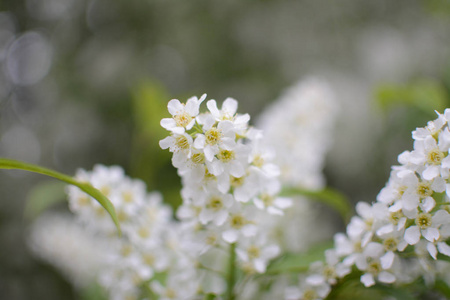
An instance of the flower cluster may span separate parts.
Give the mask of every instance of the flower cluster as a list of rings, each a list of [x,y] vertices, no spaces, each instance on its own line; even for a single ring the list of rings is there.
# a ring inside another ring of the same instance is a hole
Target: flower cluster
[[[271,105],[266,108],[259,118],[257,124],[264,132],[264,144],[274,151],[274,161],[281,169],[280,180],[283,186],[312,190],[324,189],[325,181],[322,170],[325,162],[325,156],[332,143],[332,131],[338,111],[338,104],[334,92],[326,81],[317,77],[309,77],[300,81],[288,89]],[[276,229],[279,233],[281,245],[286,252],[300,252],[305,251],[313,244],[332,237],[334,230],[332,222],[323,222],[323,211],[318,209],[311,200],[301,196],[296,196],[291,207],[284,217],[278,219]],[[315,227],[314,234],[309,230]]]
[[[105,260],[103,255],[108,249],[104,239],[100,239],[82,229],[70,214],[45,213],[35,221],[29,233],[28,244],[33,253],[42,260],[53,265],[71,282],[78,288],[82,288],[90,285],[95,279],[96,274],[105,266]]]
[[[71,209],[89,232],[104,240],[107,246],[103,253],[105,259],[104,266],[98,274],[99,282],[108,292],[111,299],[139,299],[142,295],[143,289],[164,299],[170,296],[177,299],[191,299],[196,294],[199,284],[199,277],[191,277],[196,267],[196,261],[193,255],[195,249],[189,242],[188,236],[180,226],[172,217],[172,210],[162,203],[162,198],[157,192],[147,193],[145,184],[139,180],[134,180],[124,175],[123,169],[117,166],[107,167],[100,165],[96,165],[91,173],[80,169],[75,177],[79,180],[89,182],[107,196],[115,206],[118,218],[121,224],[123,234],[121,238],[117,237],[114,226],[106,212],[96,201],[75,187],[68,187],[69,203]],[[164,274],[165,281],[160,280],[160,274]]]
[[[322,172],[326,153],[331,146],[332,138],[332,130],[338,109],[334,93],[326,81],[317,78],[311,77],[303,80],[286,90],[284,94],[272,105],[267,107],[258,120],[257,124],[264,132],[266,144],[273,148],[276,154],[274,161],[281,169],[280,180],[286,185],[311,189],[319,189],[324,187],[325,181]]]
[[[263,136],[262,132],[248,126],[249,114],[236,114],[238,104],[236,100],[227,98],[219,110],[215,100],[207,101],[208,112],[199,114],[199,107],[207,95],[203,95],[200,99],[192,96],[184,105],[177,99],[171,100],[167,106],[172,117],[163,119],[160,124],[170,132],[170,136],[160,141],[160,146],[173,152],[173,163],[182,179],[183,187],[181,192],[183,203],[176,213],[186,228],[191,228],[200,244],[205,245],[200,254],[205,256],[210,249],[227,247],[228,243],[236,246],[236,253],[244,271],[263,273],[270,259],[278,255],[279,249],[274,239],[263,226],[267,215],[282,215],[284,209],[291,205],[291,200],[278,196],[281,187],[277,177],[279,173],[278,167],[271,162],[272,154],[263,148],[262,140]]]
[[[200,114],[199,108],[206,96],[199,99],[192,96],[185,105],[176,99],[169,101],[168,108],[172,117],[163,119],[160,124],[170,132],[170,136],[160,141],[160,146],[173,152],[172,161],[182,179],[183,187],[181,192],[183,203],[176,212],[178,221],[173,218],[171,209],[163,204],[159,193],[147,193],[144,182],[128,178],[120,167],[95,166],[92,172],[79,170],[75,176],[78,180],[90,183],[112,201],[122,228],[123,235],[120,239],[114,234],[115,228],[106,212],[96,201],[75,187],[68,187],[69,205],[79,220],[91,233],[104,239],[108,247],[104,253],[105,265],[98,275],[100,284],[108,291],[111,299],[138,299],[142,297],[155,297],[159,299],[193,299],[208,294],[224,294],[227,285],[221,273],[230,273],[229,266],[237,264],[245,274],[264,273],[270,260],[279,254],[280,249],[266,219],[270,215],[280,216],[291,203],[290,199],[278,196],[281,187],[277,178],[280,170],[270,162],[271,156],[262,145],[262,132],[248,127],[249,115],[237,115],[237,100],[226,98],[220,110],[214,100],[207,101],[208,113]]]
[[[410,282],[420,276],[432,281],[444,267],[449,270],[449,263],[439,259],[439,255],[450,256],[450,247],[447,242],[450,237],[450,216],[449,212],[450,180],[450,132],[449,127],[450,109],[446,109],[444,114],[439,114],[436,120],[428,122],[427,127],[415,129],[412,134],[414,141],[414,151],[404,151],[398,158],[400,165],[393,167],[389,181],[377,197],[377,201],[371,205],[361,202],[356,205],[358,216],[354,216],[347,227],[347,234],[336,234],[335,239],[335,247],[326,252],[326,264],[314,264],[311,269],[311,274],[298,286],[287,289],[286,299],[324,299],[334,284],[355,268],[362,274],[360,280],[367,287],[374,285],[377,281],[383,283]]]

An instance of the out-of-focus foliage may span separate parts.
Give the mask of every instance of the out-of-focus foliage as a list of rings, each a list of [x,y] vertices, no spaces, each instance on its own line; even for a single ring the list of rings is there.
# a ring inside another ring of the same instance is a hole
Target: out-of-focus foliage
[[[435,116],[434,110],[443,112],[445,108],[449,107],[450,99],[444,86],[434,81],[418,81],[405,86],[389,84],[382,85],[377,88],[376,95],[379,104],[383,110],[388,111],[399,105],[407,105],[416,108],[433,117]]]

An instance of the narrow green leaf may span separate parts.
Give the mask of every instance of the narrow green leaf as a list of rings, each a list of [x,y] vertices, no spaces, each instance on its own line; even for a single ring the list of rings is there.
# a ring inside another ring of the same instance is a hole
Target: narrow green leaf
[[[325,257],[325,250],[329,249],[333,247],[332,241],[327,243],[319,244],[313,247],[308,251],[304,253],[292,253],[286,254],[274,261],[268,266],[266,274],[277,274],[293,272],[304,272],[308,270],[311,263],[318,261],[324,261]]]
[[[102,193],[87,182],[80,182],[71,177],[61,173],[45,168],[35,165],[14,160],[8,159],[0,158],[0,169],[15,169],[27,171],[49,176],[55,178],[72,185],[76,186],[86,193],[94,198],[98,201],[100,205],[104,207],[110,215],[117,228],[119,235],[121,235],[121,231],[120,226],[114,207],[110,201]]]
[[[322,190],[316,191],[297,188],[286,188],[281,194],[285,196],[290,196],[299,195],[314,199],[327,205],[328,205],[337,211],[341,216],[343,220],[347,223],[353,214],[353,210],[351,205],[347,197],[338,191],[334,189],[330,188],[326,188]]]
[[[62,182],[58,181],[51,180],[40,183],[31,189],[27,196],[27,199],[24,211],[24,216],[28,219],[32,219],[36,217],[49,207],[55,204],[65,201],[65,194],[64,189],[66,185]]]

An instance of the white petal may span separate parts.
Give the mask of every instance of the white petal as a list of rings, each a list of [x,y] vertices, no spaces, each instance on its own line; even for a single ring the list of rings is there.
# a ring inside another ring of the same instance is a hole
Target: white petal
[[[206,139],[204,135],[202,133],[201,135],[197,135],[197,136],[193,144],[196,149],[202,149],[204,148]]]
[[[159,144],[162,149],[166,149],[174,145],[174,138],[171,136],[169,136],[165,138],[164,139],[159,141]]]
[[[445,180],[441,177],[436,177],[438,178],[435,178],[431,186],[431,187],[433,190],[434,191],[440,193],[444,192],[446,189],[446,184]]]
[[[418,243],[421,235],[420,230],[418,226],[412,226],[408,228],[407,228],[405,232],[404,238],[407,243],[411,245],[414,245]]]
[[[280,247],[277,245],[270,245],[266,247],[265,247],[262,252],[262,256],[263,258],[268,260],[274,258],[280,254]]]
[[[430,165],[432,166],[428,166],[422,173],[422,177],[427,180],[431,180],[438,176],[439,175],[440,167],[435,165]]]
[[[393,274],[385,271],[383,271],[378,274],[378,279],[380,282],[387,283],[391,283],[395,282],[396,278]]]
[[[383,269],[389,269],[392,265],[393,264],[395,255],[394,254],[391,250],[381,257],[380,258],[381,265]]]
[[[376,231],[376,233],[379,237],[380,236],[393,232],[394,228],[394,226],[393,224],[390,224],[383,226]]]
[[[306,278],[306,283],[315,286],[317,286],[321,284],[325,283],[325,278],[323,276],[316,274],[312,275],[311,275]]]
[[[433,258],[434,259],[436,260],[437,258],[437,251],[436,246],[432,243],[428,243],[427,245],[427,249],[429,253]]]
[[[267,212],[272,215],[277,215],[281,216],[284,215],[284,212],[281,210],[272,206],[270,206],[267,208]]]
[[[433,225],[436,226],[450,223],[450,215],[447,211],[440,209],[442,210],[438,210],[433,217],[432,220]]]
[[[185,110],[190,116],[195,117],[199,114],[199,108],[200,104],[197,98],[198,97],[193,97],[189,99],[188,99],[186,103]]]
[[[274,203],[278,208],[285,209],[292,206],[293,202],[291,198],[281,197],[277,197]]]
[[[184,105],[180,103],[181,102],[177,99],[173,99],[169,101],[168,105],[168,109],[169,113],[173,116],[178,114],[184,111]]]
[[[425,212],[429,212],[435,207],[436,203],[433,197],[427,197],[422,201],[422,205],[421,206]]]
[[[439,230],[436,228],[431,227],[422,231],[422,235],[429,241],[431,242],[435,242],[440,236]]]
[[[164,118],[160,121],[160,125],[164,128],[168,130],[171,130],[176,127],[176,123],[174,119],[170,118]]]
[[[226,98],[222,105],[222,110],[231,116],[235,114],[237,110],[238,104],[238,103],[235,99],[231,98]]]
[[[374,279],[372,275],[373,274],[367,273],[363,275],[362,275],[360,279],[363,284],[367,287],[373,286],[375,283]]]
[[[214,224],[218,226],[220,226],[224,224],[228,217],[228,212],[226,211],[222,211],[217,214],[216,215],[214,219]]]
[[[214,147],[207,145],[204,149],[205,158],[209,161],[212,161],[214,158],[214,156],[216,152]]]
[[[237,241],[238,237],[238,232],[235,230],[227,230],[222,233],[222,237],[225,241],[229,243],[233,243]]]
[[[217,109],[217,104],[215,100],[209,100],[207,103],[207,107],[208,109],[215,118],[218,119],[220,118],[220,113],[218,107]]]
[[[255,270],[260,273],[264,273],[266,270],[266,262],[264,260],[260,259],[255,259],[254,262]]]
[[[445,255],[450,256],[450,246],[444,242],[439,242],[438,244],[437,242],[437,247],[439,252]]]

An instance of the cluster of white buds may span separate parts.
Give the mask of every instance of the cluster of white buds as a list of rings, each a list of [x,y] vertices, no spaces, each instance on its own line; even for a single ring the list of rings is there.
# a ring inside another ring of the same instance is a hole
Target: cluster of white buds
[[[439,114],[436,120],[428,122],[427,127],[415,129],[412,134],[414,141],[414,151],[404,151],[398,158],[400,165],[393,167],[389,181],[379,194],[376,202],[371,205],[362,202],[357,204],[356,209],[358,216],[353,217],[347,228],[347,234],[336,234],[335,239],[335,247],[326,252],[326,264],[315,264],[311,269],[311,274],[298,286],[287,289],[286,299],[324,299],[337,281],[349,273],[354,266],[361,274],[360,280],[367,287],[374,285],[377,281],[383,283],[403,283],[410,282],[421,276],[428,280],[433,280],[443,270],[450,270],[450,264],[446,261],[440,260],[439,256],[450,256],[450,247],[448,243],[450,236],[450,158],[449,154],[450,144],[450,109],[446,109],[444,114]]]
[[[241,115],[236,113],[238,104],[236,100],[227,97],[220,110],[215,100],[207,101],[208,112],[200,113],[199,107],[206,97],[204,94],[200,99],[192,96],[184,105],[177,99],[171,100],[167,106],[172,117],[163,119],[160,124],[172,134],[159,142],[160,146],[173,152],[173,165],[177,168],[183,184],[182,193],[183,202],[176,214],[185,226],[191,229],[197,240],[204,247],[198,255],[206,255],[211,249],[225,247],[229,244],[236,246],[236,253],[243,270],[252,273],[264,273],[269,261],[279,254],[279,248],[274,239],[264,228],[264,215],[282,215],[284,209],[291,205],[291,199],[278,196],[281,186],[278,180],[279,168],[271,162],[272,155],[263,148],[262,141],[262,132],[248,126],[248,122],[250,118],[248,114]]]

